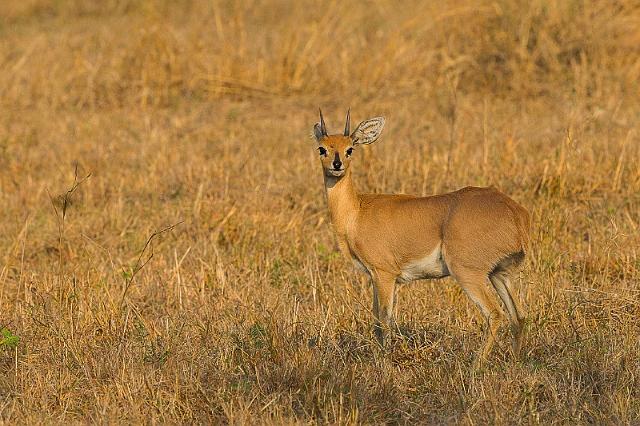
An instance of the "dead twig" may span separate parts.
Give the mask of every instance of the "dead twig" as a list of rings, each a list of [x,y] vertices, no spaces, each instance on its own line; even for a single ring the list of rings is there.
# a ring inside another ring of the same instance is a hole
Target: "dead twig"
[[[58,275],[60,282],[62,282],[63,272],[63,246],[65,230],[65,222],[67,210],[72,203],[71,198],[77,188],[91,176],[91,172],[81,179],[78,178],[78,164],[76,164],[74,170],[74,179],[71,187],[64,193],[54,198],[47,188],[47,192],[58,223]],[[62,290],[62,285],[58,287]]]
[[[149,236],[138,257],[136,263],[131,272],[128,276],[123,291],[120,302],[120,307],[122,307],[128,292],[136,276],[154,256],[153,246],[151,244],[154,239],[160,235],[172,230],[184,222],[182,219],[181,221],[154,232]],[[143,258],[149,247],[151,251],[148,257],[143,262]]]

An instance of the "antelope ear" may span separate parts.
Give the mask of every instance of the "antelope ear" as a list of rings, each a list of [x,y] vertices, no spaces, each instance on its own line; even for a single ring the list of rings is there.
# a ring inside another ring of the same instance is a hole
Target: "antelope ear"
[[[313,131],[313,135],[318,143],[322,138],[323,140],[324,135],[321,128],[321,124],[320,123],[316,123],[314,126]]]
[[[360,123],[351,135],[352,143],[354,144],[370,144],[376,141],[381,135],[385,122],[384,117],[377,117],[363,121]]]

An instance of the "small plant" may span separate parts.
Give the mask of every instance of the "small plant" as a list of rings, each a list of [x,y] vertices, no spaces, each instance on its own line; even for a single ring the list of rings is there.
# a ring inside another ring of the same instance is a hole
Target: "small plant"
[[[0,331],[0,347],[5,347],[11,349],[16,348],[20,341],[20,337],[16,335],[10,330],[6,328],[2,328]]]
[[[266,341],[267,337],[267,330],[261,323],[257,322],[251,326],[249,330],[249,334],[253,343],[255,347],[259,349],[265,346]]]

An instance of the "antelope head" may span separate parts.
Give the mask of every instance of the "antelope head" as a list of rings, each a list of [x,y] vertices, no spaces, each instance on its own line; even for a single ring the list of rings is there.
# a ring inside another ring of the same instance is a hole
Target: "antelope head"
[[[371,144],[379,138],[385,123],[384,117],[377,117],[363,121],[357,126],[353,132],[350,131],[350,111],[347,112],[344,130],[342,134],[337,134],[329,135],[327,129],[321,110],[319,110],[320,114],[320,122],[315,124],[314,129],[314,136],[318,144],[318,149],[324,173],[328,177],[343,177],[349,168],[354,149],[358,145]]]

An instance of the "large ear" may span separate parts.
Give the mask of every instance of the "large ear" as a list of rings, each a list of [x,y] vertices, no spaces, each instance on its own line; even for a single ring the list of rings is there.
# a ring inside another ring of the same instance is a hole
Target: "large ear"
[[[328,135],[321,109],[319,108],[320,123],[316,123],[314,126],[314,135],[316,139],[318,142],[322,139]]]
[[[351,135],[352,143],[354,144],[370,144],[376,141],[381,135],[385,122],[384,117],[377,117],[363,121],[360,123]]]
[[[324,136],[321,129],[321,125],[320,123],[316,123],[314,126],[313,130],[313,134],[317,142],[318,141],[319,142]]]

